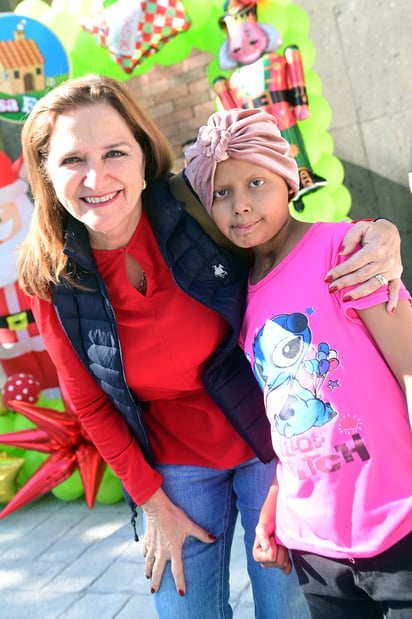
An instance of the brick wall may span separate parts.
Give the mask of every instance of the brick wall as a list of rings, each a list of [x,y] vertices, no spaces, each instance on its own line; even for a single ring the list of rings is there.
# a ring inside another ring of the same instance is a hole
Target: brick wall
[[[215,109],[213,89],[210,85],[207,76],[207,67],[213,58],[212,54],[194,50],[191,55],[179,63],[169,66],[155,65],[146,73],[130,78],[127,83],[145,109],[155,121],[171,143],[176,158],[175,165],[176,171],[183,166],[182,143],[196,136],[198,128],[205,123],[208,117]]]

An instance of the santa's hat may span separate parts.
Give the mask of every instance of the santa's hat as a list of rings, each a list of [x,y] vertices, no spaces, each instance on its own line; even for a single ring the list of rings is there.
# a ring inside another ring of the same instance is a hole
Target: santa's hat
[[[21,155],[14,163],[4,152],[0,151],[0,189],[4,187],[8,186],[14,183],[19,178],[19,174],[23,161]]]

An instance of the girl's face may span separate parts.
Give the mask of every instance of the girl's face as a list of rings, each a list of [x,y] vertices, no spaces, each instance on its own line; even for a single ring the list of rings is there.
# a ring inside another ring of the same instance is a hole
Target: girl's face
[[[59,201],[68,212],[87,227],[92,247],[104,249],[112,249],[124,246],[130,239],[140,218],[142,210],[141,193],[143,186],[145,163],[142,150],[125,121],[113,107],[103,102],[79,107],[58,116],[49,143],[49,152],[46,165],[48,173]]]
[[[215,222],[224,235],[236,245],[243,248],[260,247],[267,245],[281,232],[291,219],[288,206],[288,186],[282,177],[262,167],[235,159],[230,158],[217,164],[214,179],[214,190],[211,214]]]

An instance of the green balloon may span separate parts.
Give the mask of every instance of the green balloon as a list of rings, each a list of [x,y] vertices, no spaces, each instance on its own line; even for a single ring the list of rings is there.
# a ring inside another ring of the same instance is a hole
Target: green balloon
[[[19,474],[18,478],[18,482],[19,486],[23,486],[33,475],[38,469],[44,461],[48,456],[48,454],[41,453],[36,451],[26,450],[24,454],[24,458],[25,462]]]
[[[311,69],[305,72],[305,81],[309,102],[310,104],[311,96],[321,96],[323,91],[323,86],[322,81],[318,73]]]
[[[332,198],[325,188],[322,188],[315,192],[308,194],[302,198],[304,205],[304,210],[300,213],[296,213],[292,211],[294,218],[303,221],[311,223],[319,221],[334,221],[334,214],[335,206]]]
[[[37,427],[36,424],[35,424],[25,417],[23,415],[16,413],[15,417],[14,426],[14,431],[17,431],[24,430]]]
[[[292,3],[287,6],[285,10],[286,15],[290,25],[290,29],[296,32],[305,36],[309,35],[310,26],[310,22],[309,17],[305,10],[301,7],[297,5]]]
[[[292,45],[296,45],[299,49],[301,54],[303,68],[305,73],[311,69],[314,63],[316,55],[316,50],[314,45],[312,41],[306,36],[296,31],[288,30],[285,34],[283,44],[281,48],[282,52],[288,46]]]
[[[317,96],[312,96],[309,101],[310,116],[306,119],[298,122],[305,144],[309,141],[312,135],[317,135],[322,134],[329,129],[332,118],[332,111],[330,105],[323,97]]]
[[[124,497],[120,480],[112,475],[107,475],[105,474],[99,489],[96,497],[96,501],[103,504],[113,504],[121,501]]]
[[[287,14],[284,8],[274,5],[266,4],[258,7],[258,24],[268,24],[274,27],[279,33],[282,38],[283,39],[286,32],[293,27],[288,20]]]
[[[335,220],[340,221],[344,220],[348,218],[352,203],[351,193],[345,185],[340,185],[330,194],[335,204]]]
[[[326,178],[329,191],[338,187],[343,182],[344,176],[344,169],[343,165],[339,159],[333,155],[323,154],[316,163],[316,173]]]
[[[81,479],[79,471],[76,469],[69,478],[52,489],[51,493],[57,498],[64,501],[72,501],[77,499],[81,497],[84,493],[83,485]]]
[[[0,415],[0,446],[1,444],[1,434],[6,434],[14,431],[14,425],[16,417],[16,413],[12,412],[10,412],[4,415]]]

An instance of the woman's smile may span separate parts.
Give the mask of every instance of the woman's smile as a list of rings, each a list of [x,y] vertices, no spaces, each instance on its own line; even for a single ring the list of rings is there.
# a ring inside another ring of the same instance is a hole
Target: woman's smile
[[[96,207],[105,206],[112,202],[112,201],[120,192],[120,190],[107,194],[99,196],[92,196],[82,197],[81,199],[86,202],[89,206]]]

